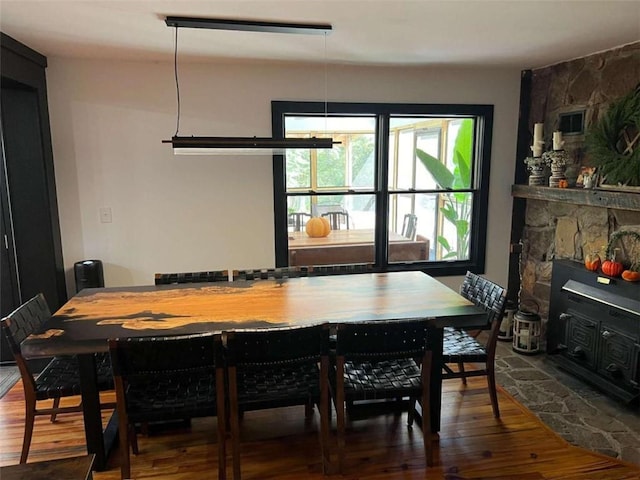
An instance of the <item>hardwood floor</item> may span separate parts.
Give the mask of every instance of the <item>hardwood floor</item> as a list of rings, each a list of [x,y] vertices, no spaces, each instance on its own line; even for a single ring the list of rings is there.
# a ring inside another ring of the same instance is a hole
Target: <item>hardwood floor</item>
[[[476,378],[465,388],[456,379],[444,383],[442,429],[436,455],[437,467],[426,468],[422,450],[422,433],[418,427],[407,429],[405,415],[384,414],[350,422],[347,431],[347,455],[344,475],[322,476],[318,445],[317,417],[305,428],[303,408],[296,408],[246,413],[242,425],[242,470],[244,479],[280,479],[289,480],[335,478],[358,479],[431,479],[462,480],[466,479],[519,480],[557,479],[605,480],[640,479],[640,466],[628,464],[569,445],[503,391],[499,392],[502,420],[493,419],[484,379]],[[216,478],[216,418],[194,419],[190,427],[139,437],[140,454],[132,457],[132,477],[137,479],[158,478],[173,480]],[[29,462],[85,454],[81,414],[60,415],[55,425],[43,417],[36,420]],[[22,441],[24,410],[20,381],[0,402],[0,465],[17,464]],[[118,451],[113,451],[108,471],[94,473],[94,480],[120,480]],[[230,455],[228,461],[228,478],[232,478]]]

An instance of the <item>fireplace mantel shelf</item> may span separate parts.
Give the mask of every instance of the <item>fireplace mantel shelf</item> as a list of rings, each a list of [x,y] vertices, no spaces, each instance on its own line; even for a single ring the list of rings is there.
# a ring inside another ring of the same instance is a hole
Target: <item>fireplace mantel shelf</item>
[[[539,186],[519,185],[512,185],[512,197],[524,198],[567,203],[605,208],[640,211],[640,194],[631,192],[621,192],[596,189],[564,188],[555,188]]]

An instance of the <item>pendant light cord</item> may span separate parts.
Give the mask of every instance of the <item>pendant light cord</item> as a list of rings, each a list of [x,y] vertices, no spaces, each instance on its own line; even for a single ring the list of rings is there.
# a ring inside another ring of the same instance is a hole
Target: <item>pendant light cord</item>
[[[327,34],[328,33],[324,32],[324,78],[324,83],[325,83],[324,87],[325,93],[324,91],[325,100],[324,104],[325,124],[325,134],[327,134],[328,126],[328,82],[327,49]]]
[[[176,89],[177,106],[177,110],[176,129],[174,136],[177,137],[178,135],[180,123],[180,116],[181,108],[180,95],[178,73],[177,57],[178,45],[178,28],[176,25],[175,29],[174,44],[174,73]]]

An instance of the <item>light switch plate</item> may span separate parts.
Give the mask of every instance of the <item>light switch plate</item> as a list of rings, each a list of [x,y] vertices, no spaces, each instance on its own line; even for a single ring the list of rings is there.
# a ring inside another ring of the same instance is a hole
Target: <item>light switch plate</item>
[[[112,223],[112,213],[111,208],[107,207],[104,207],[100,208],[100,219],[101,223]]]

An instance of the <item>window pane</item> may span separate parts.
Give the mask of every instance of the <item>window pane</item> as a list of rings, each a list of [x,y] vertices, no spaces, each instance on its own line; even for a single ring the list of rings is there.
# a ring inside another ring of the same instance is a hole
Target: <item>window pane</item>
[[[317,187],[347,187],[346,174],[347,162],[345,145],[336,145],[331,149],[316,150],[317,158]]]
[[[310,150],[306,149],[292,149],[286,151],[286,183],[287,189],[303,188],[307,190],[311,188],[311,161]]]
[[[465,260],[469,258],[470,225],[472,205],[472,193],[412,194],[390,194],[389,227],[389,263],[417,261]],[[416,243],[420,242],[427,243],[427,248]]]
[[[375,118],[368,116],[321,117],[317,116],[294,116],[285,118],[286,138],[297,137],[307,138],[311,137],[324,138],[330,137],[340,143],[329,149],[286,151],[287,191],[298,189],[326,190],[373,189],[375,182]],[[293,173],[288,172],[290,168],[294,169]]]
[[[399,190],[466,189],[471,187],[474,123],[474,119],[445,118],[403,117],[391,117],[390,124],[389,185],[391,189]]]
[[[450,121],[448,125],[446,165],[446,167],[454,173],[452,189],[466,189],[471,188],[471,174],[473,170],[473,159],[472,161],[473,149],[474,121],[471,119],[460,119]]]
[[[435,260],[437,231],[438,211],[438,194],[412,194],[404,193],[390,195],[389,223],[390,227],[389,236],[389,263]]]
[[[289,266],[297,266],[361,263],[372,263],[374,259],[375,209],[375,195],[360,195],[347,194],[338,196],[331,195],[306,197],[310,203],[310,211],[314,217],[324,217],[333,225],[329,235],[322,237],[309,237],[304,228],[297,232],[293,226],[289,229],[288,248]],[[300,197],[295,195],[288,198],[288,204],[292,205],[299,201]]]

